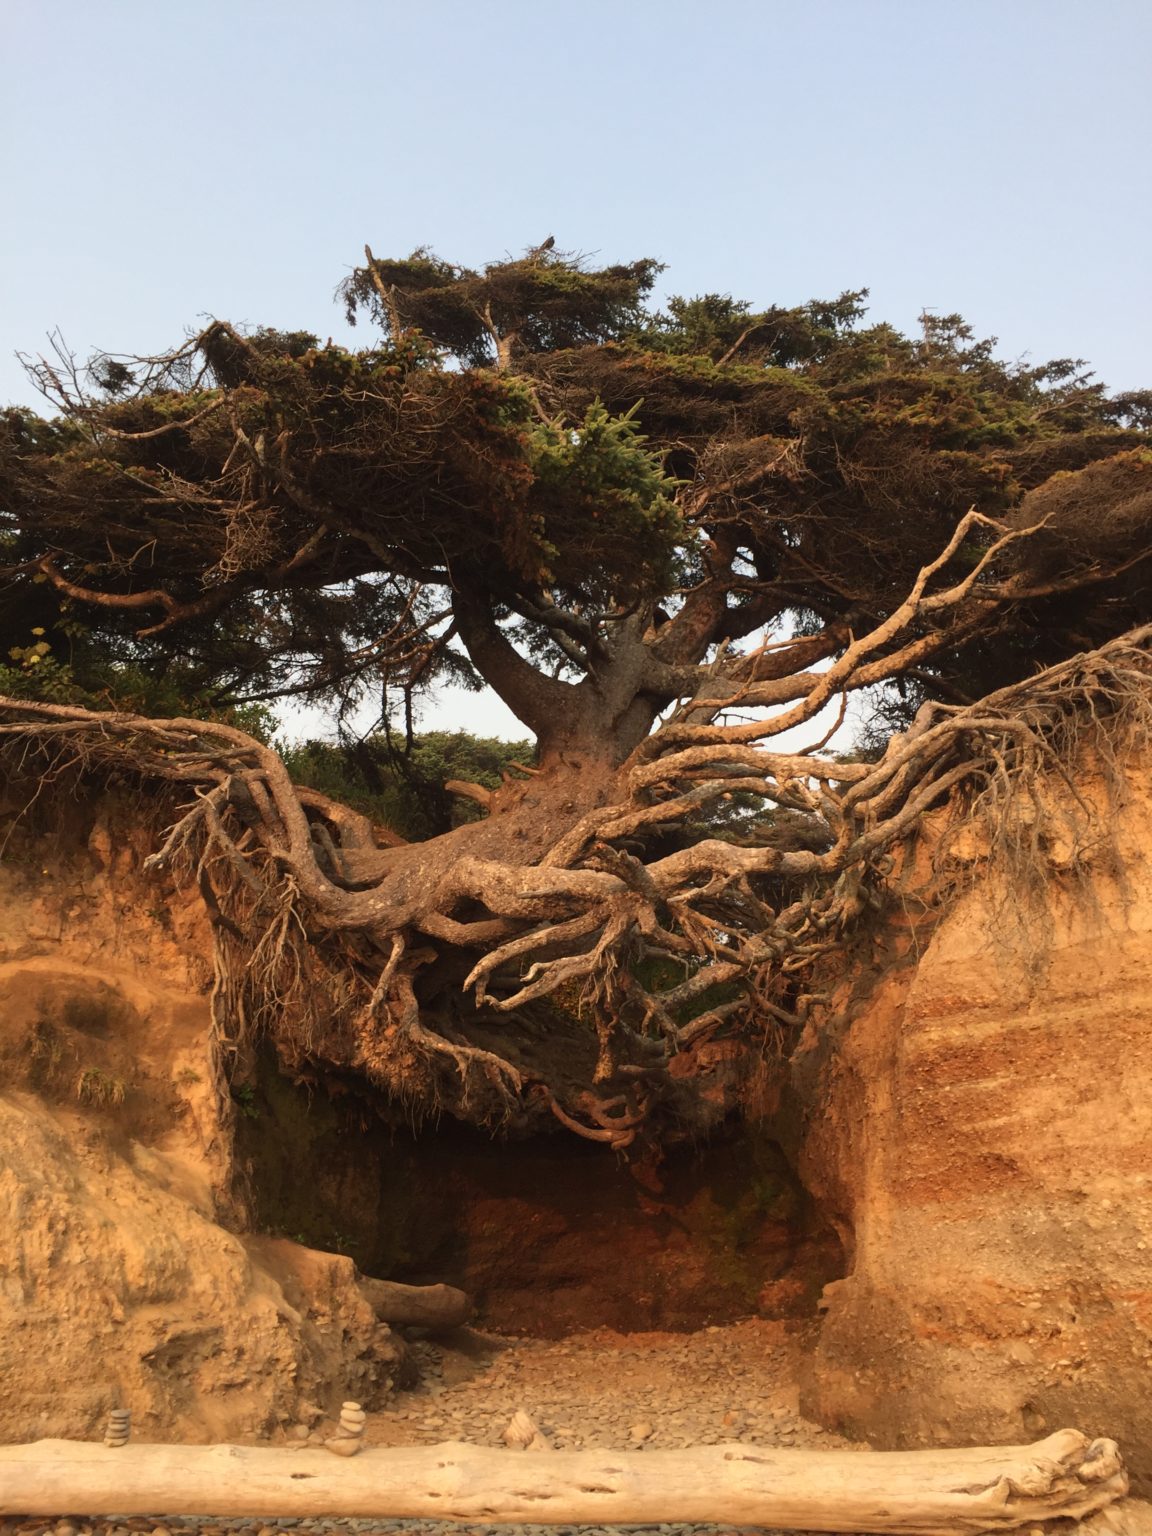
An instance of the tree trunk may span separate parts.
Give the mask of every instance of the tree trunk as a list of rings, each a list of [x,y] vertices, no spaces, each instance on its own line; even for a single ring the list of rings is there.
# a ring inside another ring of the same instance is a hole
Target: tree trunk
[[[738,1443],[683,1451],[523,1453],[452,1443],[431,1447],[368,1450],[344,1460],[317,1449],[132,1445],[120,1449],[58,1440],[0,1448],[0,1514],[47,1515],[82,1509],[86,1514],[211,1515],[248,1518],[329,1516],[579,1524],[710,1522],[819,1531],[939,1536],[1014,1529],[1056,1517],[1079,1518],[1112,1504],[1127,1492],[1127,1477],[1115,1443],[1065,1429],[1032,1446],[888,1453],[781,1451]]]

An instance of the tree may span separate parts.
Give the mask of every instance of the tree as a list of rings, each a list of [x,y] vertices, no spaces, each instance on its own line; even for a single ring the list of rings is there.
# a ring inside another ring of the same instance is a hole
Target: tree
[[[97,358],[84,374],[62,348],[32,369],[58,414],[51,423],[10,412],[0,448],[0,494],[13,624],[79,631],[70,677],[131,671],[197,700],[213,719],[93,711],[82,699],[7,701],[7,736],[196,788],[155,862],[190,861],[212,892],[224,974],[219,1005],[265,1021],[285,1061],[353,1068],[386,1090],[481,1121],[527,1124],[542,1114],[616,1147],[672,1121],[698,1125],[707,1112],[695,1088],[709,1040],[797,1028],[811,1009],[811,967],[877,899],[888,853],[943,796],[1043,755],[1071,697],[1114,707],[1147,679],[1146,585],[1152,570],[1152,394],[1111,397],[1076,363],[1006,366],[955,317],[925,317],[919,337],[864,323],[863,294],[763,313],[717,294],[648,309],[657,263],[596,268],[547,244],[474,272],[420,251],[402,262],[367,258],[342,287],[349,312],[378,324],[383,341],[356,353],[304,336],[212,324],[164,358]],[[499,787],[452,782],[485,816],[415,844],[291,776],[275,751],[229,722],[227,711],[296,694],[344,707],[370,690],[411,739],[412,700],[447,677],[493,687],[536,738],[535,760],[507,767]],[[828,755],[825,729],[806,750],[772,750],[773,739],[870,689],[896,732],[877,763]]]

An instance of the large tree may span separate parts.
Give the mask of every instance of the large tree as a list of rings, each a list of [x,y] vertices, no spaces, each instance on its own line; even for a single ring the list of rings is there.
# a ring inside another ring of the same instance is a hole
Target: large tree
[[[293,1067],[352,1070],[387,1090],[480,1120],[528,1123],[542,1114],[615,1146],[662,1122],[698,1123],[710,1045],[797,1027],[810,1010],[810,969],[875,900],[891,848],[943,797],[1043,752],[1072,696],[1114,702],[1145,675],[1152,536],[1152,395],[1111,397],[1074,362],[1007,366],[955,316],[925,316],[918,336],[865,322],[864,293],[763,313],[718,294],[650,307],[656,262],[597,268],[545,245],[474,272],[430,255],[365,260],[342,287],[349,314],[374,323],[381,338],[363,351],[215,322],[164,358],[101,357],[80,371],[63,350],[32,367],[55,415],[9,412],[0,444],[0,522],[14,691],[2,730],[38,750],[195,786],[155,861],[194,866],[218,926],[221,1014],[260,1022]],[[536,738],[535,760],[508,769],[500,787],[452,783],[484,816],[417,844],[292,779],[277,753],[233,723],[242,707],[300,695],[341,710],[369,694],[411,749],[413,698],[448,679],[491,686]],[[871,698],[892,739],[852,761],[829,751],[826,724],[798,747],[774,748],[783,732],[844,712],[853,693]],[[116,710],[117,677],[196,701],[197,718]],[[73,647],[69,668],[54,665],[62,633]]]

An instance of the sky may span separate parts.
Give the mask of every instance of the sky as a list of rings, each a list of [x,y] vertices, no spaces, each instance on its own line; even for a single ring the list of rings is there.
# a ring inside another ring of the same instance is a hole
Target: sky
[[[425,243],[453,261],[475,265],[554,238],[608,262],[652,255],[667,263],[663,293],[729,292],[762,308],[868,286],[873,317],[911,328],[922,308],[960,312],[1008,358],[1084,357],[1114,389],[1152,385],[1152,310],[1145,299],[1152,232],[1152,5],[1142,0],[530,0],[0,0],[0,148],[5,226],[0,248],[0,402],[37,403],[14,353],[39,351],[53,329],[78,353],[160,351],[211,316],[351,339],[332,292],[364,252],[399,256]],[[506,712],[467,699],[431,722],[523,735]]]

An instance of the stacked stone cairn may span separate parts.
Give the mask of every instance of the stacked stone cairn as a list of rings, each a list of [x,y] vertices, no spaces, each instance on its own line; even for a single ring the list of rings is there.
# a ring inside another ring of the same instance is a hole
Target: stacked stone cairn
[[[131,1417],[130,1410],[126,1408],[115,1408],[109,1413],[103,1442],[106,1447],[117,1448],[124,1446],[130,1438],[130,1423]]]
[[[361,1405],[353,1401],[345,1401],[342,1405],[337,1433],[326,1442],[327,1449],[340,1456],[349,1457],[358,1453],[362,1446],[366,1415]]]

